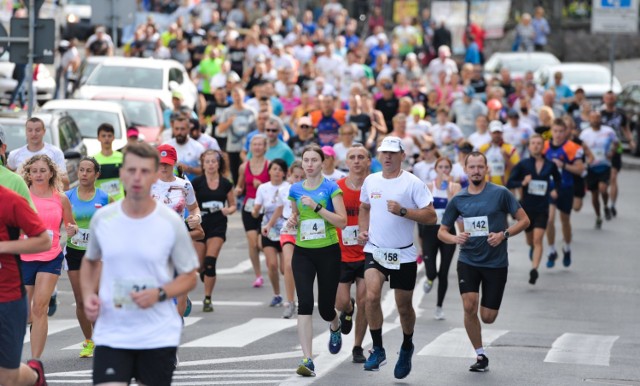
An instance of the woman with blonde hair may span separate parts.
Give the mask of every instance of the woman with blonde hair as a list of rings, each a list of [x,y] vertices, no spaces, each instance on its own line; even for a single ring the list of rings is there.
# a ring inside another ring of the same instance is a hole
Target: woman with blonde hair
[[[543,139],[547,140],[551,138],[550,130],[553,122],[555,118],[555,115],[551,107],[546,106],[540,106],[538,113],[539,125],[535,128],[535,132],[542,135]]]
[[[53,160],[46,155],[41,154],[33,156],[23,164],[23,177],[29,188],[30,195],[40,217],[45,226],[52,241],[51,247],[48,251],[34,254],[21,254],[21,272],[27,292],[31,323],[30,336],[32,358],[40,358],[44,350],[48,331],[48,318],[47,314],[49,302],[61,272],[64,257],[61,246],[61,229],[63,224],[67,237],[73,237],[78,232],[78,228],[73,217],[70,201],[62,191],[62,183],[59,170]]]

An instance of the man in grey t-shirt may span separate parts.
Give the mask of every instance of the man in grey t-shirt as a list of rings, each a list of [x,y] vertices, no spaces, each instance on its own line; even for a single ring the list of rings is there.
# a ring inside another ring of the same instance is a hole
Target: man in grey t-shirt
[[[482,115],[486,115],[488,111],[487,106],[483,104],[480,100],[474,98],[475,92],[473,87],[467,86],[461,99],[457,99],[452,105],[450,113],[450,117],[460,128],[466,138],[467,138],[476,131],[475,121],[478,116]]]
[[[470,371],[485,372],[488,368],[488,361],[482,345],[481,327],[478,315],[479,291],[482,285],[483,294],[480,304],[480,317],[485,324],[492,324],[497,317],[506,284],[508,267],[507,240],[510,236],[518,234],[528,227],[529,220],[525,212],[511,192],[505,188],[486,181],[487,170],[487,158],[481,152],[471,152],[465,160],[465,171],[471,183],[449,202],[445,211],[438,234],[439,239],[446,243],[460,245],[460,250],[457,267],[460,293],[462,297],[465,316],[464,320],[465,328],[477,355],[477,362],[470,367]],[[456,235],[449,233],[459,216],[463,218],[463,230]],[[508,215],[513,215],[518,222],[510,227],[507,219]]]

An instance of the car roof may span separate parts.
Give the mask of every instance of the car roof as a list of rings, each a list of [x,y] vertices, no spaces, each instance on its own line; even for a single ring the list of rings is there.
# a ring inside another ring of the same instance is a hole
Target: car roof
[[[67,109],[88,110],[97,110],[118,113],[122,111],[122,107],[116,103],[107,101],[88,100],[76,99],[66,99],[64,100],[52,100],[44,104],[41,109],[45,111],[50,110],[63,110]]]
[[[161,59],[161,60],[150,58],[117,57],[110,57],[101,62],[101,66],[124,66],[135,67],[154,68],[163,69],[173,67],[184,67],[180,63],[174,60],[168,59]]]
[[[536,56],[545,56],[554,57],[556,56],[552,54],[547,52],[497,52],[491,55],[493,58],[493,56],[505,58],[525,57]]]
[[[126,93],[124,92],[121,93],[115,92],[104,93],[95,95],[93,100],[114,100],[119,99],[124,100],[147,101],[152,101],[161,100],[160,98],[154,95],[150,95],[147,93],[143,93],[129,92],[129,89]]]
[[[584,71],[589,70],[593,71],[594,70],[608,72],[608,68],[598,64],[586,63],[572,62],[567,63],[563,63],[555,65],[546,65],[542,68],[554,71]]]

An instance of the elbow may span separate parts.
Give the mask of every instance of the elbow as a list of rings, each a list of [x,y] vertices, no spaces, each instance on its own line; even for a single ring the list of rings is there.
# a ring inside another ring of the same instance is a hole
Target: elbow
[[[38,253],[47,251],[51,249],[52,244],[52,240],[48,236],[43,238],[42,239],[38,246],[38,250],[33,252],[34,253]]]
[[[346,214],[345,216],[341,216],[335,225],[341,229],[344,229],[347,225],[347,219]]]

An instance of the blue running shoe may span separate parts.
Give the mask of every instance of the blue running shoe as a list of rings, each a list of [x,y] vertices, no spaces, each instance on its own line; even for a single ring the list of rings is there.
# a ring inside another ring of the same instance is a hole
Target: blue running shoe
[[[553,268],[555,264],[555,260],[557,259],[558,255],[556,251],[552,251],[554,252],[549,253],[548,258],[547,265],[546,263],[547,268]]]
[[[183,317],[187,317],[190,315],[192,308],[192,303],[189,297],[187,297],[187,303],[186,308],[183,314]]]
[[[329,350],[331,354],[338,354],[341,349],[342,344],[341,327],[339,327],[337,331],[332,331],[330,326],[330,331]]]
[[[414,352],[414,346],[413,343],[410,350],[405,350],[401,348],[399,353],[399,357],[394,370],[394,375],[396,379],[402,379],[408,376],[412,368],[412,364],[411,359]]]
[[[50,317],[51,317],[56,313],[57,309],[57,292],[54,292],[50,299],[47,315]]]
[[[386,364],[386,354],[384,348],[374,346],[370,351],[370,355],[364,365],[364,371],[378,371],[380,367]]]
[[[313,362],[311,358],[306,358],[302,359],[297,369],[296,373],[299,375],[306,377],[314,377],[316,376],[315,371],[315,367]]]
[[[563,263],[564,267],[569,267],[571,264],[571,252],[570,250],[568,251],[563,251]]]
[[[275,296],[274,296],[270,304],[270,307],[275,307],[282,306],[283,300],[282,296],[278,295],[277,295]]]

